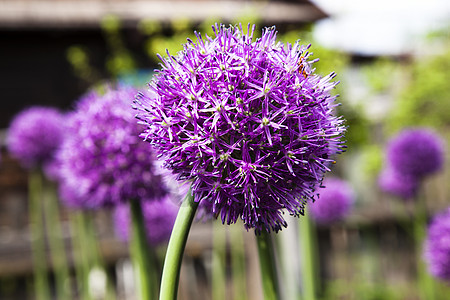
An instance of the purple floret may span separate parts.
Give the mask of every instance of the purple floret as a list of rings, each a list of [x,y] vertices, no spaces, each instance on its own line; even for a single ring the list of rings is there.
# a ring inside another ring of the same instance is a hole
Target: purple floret
[[[144,142],[137,136],[143,128],[136,123],[131,105],[132,100],[136,92],[134,88],[122,88],[115,90],[108,87],[104,95],[92,92],[83,97],[77,105],[75,112],[71,113],[67,136],[58,154],[58,158],[60,166],[60,190],[63,201],[69,206],[83,208],[96,208],[104,206],[114,205],[134,199],[157,199],[166,195],[167,191],[154,164],[154,157],[148,144]]]
[[[429,272],[434,276],[450,283],[450,207],[443,212],[435,216],[429,226],[424,246],[424,258],[428,266]]]
[[[63,115],[59,110],[49,107],[34,106],[24,110],[15,116],[10,125],[8,131],[6,143],[11,154],[20,161],[23,166],[27,168],[40,167],[53,160],[55,152],[62,142],[64,137],[65,120]]]
[[[241,26],[231,27],[216,24],[213,28],[216,36],[203,38],[197,33],[197,42],[189,41],[177,56],[160,57],[163,64],[149,84],[149,95],[139,94],[135,100],[138,120],[148,128],[140,136],[155,147],[158,153],[165,161],[165,166],[177,175],[178,180],[191,182],[194,199],[207,208],[224,223],[231,224],[241,218],[247,228],[254,228],[258,231],[277,231],[287,224],[282,215],[284,210],[296,216],[303,213],[304,204],[316,196],[315,191],[336,154],[342,152],[345,127],[341,118],[334,115],[335,99],[330,93],[337,83],[331,81],[335,76],[334,72],[324,78],[312,73],[309,46],[284,44],[276,41],[277,33],[274,28],[265,28],[260,39],[253,39],[254,26],[245,35]]]
[[[168,241],[174,224],[178,208],[179,207],[166,198],[160,201],[142,201],[142,211],[144,219],[144,222],[149,244],[154,247],[158,246],[160,244]],[[130,212],[130,206],[122,203],[115,208],[114,216],[115,230],[117,235],[124,241],[128,241],[130,237],[130,229],[131,225]]]
[[[346,181],[335,178],[326,178],[323,183],[325,187],[319,191],[320,195],[317,201],[309,205],[312,217],[317,223],[328,224],[345,218],[350,212],[353,206],[355,199],[354,191],[350,185]]]
[[[408,176],[419,178],[437,172],[442,168],[444,161],[444,142],[442,138],[431,130],[424,128],[413,128],[404,130],[391,140],[388,145],[387,156],[389,164],[399,173]]]
[[[378,183],[381,189],[386,192],[406,200],[413,198],[416,195],[418,187],[418,182],[416,178],[411,176],[404,175],[396,171],[390,167],[385,167],[380,174],[378,179]]]

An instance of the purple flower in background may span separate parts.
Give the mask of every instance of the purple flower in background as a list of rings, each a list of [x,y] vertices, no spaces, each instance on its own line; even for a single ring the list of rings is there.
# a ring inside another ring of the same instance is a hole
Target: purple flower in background
[[[325,187],[320,190],[320,196],[318,200],[310,204],[309,207],[313,218],[316,222],[325,224],[340,220],[347,216],[352,208],[355,200],[354,192],[351,186],[346,181],[336,178],[326,178],[323,183]]]
[[[216,36],[203,38],[197,33],[197,42],[189,41],[177,56],[161,57],[162,65],[149,84],[149,95],[139,94],[135,100],[138,120],[148,128],[140,135],[153,145],[165,161],[165,166],[177,175],[177,179],[191,181],[194,199],[210,209],[212,214],[228,224],[236,222],[240,217],[247,228],[254,228],[258,231],[280,230],[286,223],[282,215],[285,208],[292,216],[303,213],[304,204],[315,197],[315,190],[333,161],[333,155],[342,152],[343,144],[341,139],[345,130],[342,119],[334,115],[335,99],[329,92],[338,84],[330,81],[335,77],[334,73],[324,77],[313,74],[307,46],[284,44],[276,41],[277,33],[274,28],[265,29],[260,39],[253,39],[254,26],[245,35],[241,26],[231,27],[216,25],[213,29]]]
[[[443,212],[435,216],[429,226],[424,246],[424,258],[428,266],[429,272],[434,276],[444,280],[450,283],[450,207]]]
[[[17,114],[12,121],[8,130],[7,138],[6,142],[9,150],[12,155],[19,160],[22,165],[27,168],[42,166],[53,160],[55,152],[62,142],[64,138],[65,122],[64,116],[58,109],[47,107],[35,106],[24,110]]]
[[[61,197],[66,204],[73,207],[94,208],[116,204],[134,199],[148,199],[160,198],[168,193],[154,164],[154,157],[148,144],[144,142],[137,136],[143,128],[136,123],[131,105],[132,100],[136,92],[134,88],[122,88],[115,90],[108,88],[103,96],[93,91],[84,97],[77,104],[75,112],[70,115],[69,126],[66,138],[58,154],[60,169],[59,175],[61,183],[60,188]]]
[[[387,149],[387,158],[390,166],[398,172],[406,176],[410,176],[418,178],[434,173],[442,168],[444,160],[444,142],[442,138],[431,130],[424,128],[405,129],[391,140]]]
[[[148,238],[149,244],[155,247],[164,242],[168,241],[174,224],[178,208],[174,203],[169,200],[165,199],[160,201],[142,201],[142,211],[147,234]],[[128,241],[130,237],[130,228],[131,226],[130,211],[129,205],[121,204],[115,208],[114,216],[115,230],[118,236],[124,241]]]
[[[418,182],[416,178],[411,176],[404,175],[394,170],[390,167],[386,167],[388,168],[383,169],[379,176],[378,181],[379,187],[384,191],[404,199],[410,199],[416,195],[418,187]]]

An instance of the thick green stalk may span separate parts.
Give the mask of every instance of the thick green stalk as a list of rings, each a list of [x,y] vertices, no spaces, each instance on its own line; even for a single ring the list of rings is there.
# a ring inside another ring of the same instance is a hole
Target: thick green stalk
[[[312,225],[309,217],[306,213],[305,216],[300,219],[299,226],[300,241],[301,255],[301,263],[302,291],[303,299],[312,300],[316,300],[316,294],[315,292],[316,286],[315,259],[314,252],[315,254],[315,244],[312,229]]]
[[[264,294],[265,300],[280,300],[280,292],[278,282],[278,277],[275,258],[274,246],[272,242],[270,234],[264,231],[263,231],[256,237],[257,241],[259,258],[260,264],[262,283]]]
[[[31,170],[29,177],[29,192],[30,210],[29,208],[30,222],[31,243],[33,263],[36,299],[41,300],[46,300],[50,299],[50,293],[47,272],[46,247],[45,246],[45,234],[43,215],[42,192],[42,176],[39,170]]]
[[[169,242],[163,269],[160,296],[160,300],[176,300],[177,296],[179,279],[182,259],[188,236],[198,205],[191,194],[191,190],[190,189],[179,210]]]
[[[415,216],[413,223],[414,229],[414,235],[416,251],[417,271],[419,287],[421,295],[423,299],[432,300],[436,299],[434,288],[434,282],[432,277],[428,273],[424,264],[422,256],[422,252],[423,242],[426,234],[427,218],[427,210],[424,197],[417,196],[415,200],[416,205]]]
[[[213,249],[212,258],[213,260],[212,265],[214,266],[212,269],[212,299],[217,300],[226,300],[226,274],[225,270],[226,260],[226,240],[225,231],[221,222],[217,221],[213,223]]]
[[[76,272],[77,280],[78,287],[80,291],[81,297],[80,299],[87,300],[93,299],[92,298],[89,291],[89,274],[91,267],[89,256],[87,248],[89,247],[89,239],[86,237],[85,220],[86,217],[82,211],[75,211],[71,216],[72,227],[74,230],[73,237],[73,241],[75,245],[74,254],[74,263]]]
[[[47,196],[44,202],[45,214],[46,219],[49,225],[48,235],[51,255],[55,276],[57,299],[71,299],[70,286],[70,279],[69,270],[65,248],[64,237],[60,218],[58,198],[55,191],[56,187],[51,183],[47,185]]]
[[[138,299],[144,300],[151,299],[155,299],[157,296],[158,276],[157,275],[158,271],[155,264],[155,257],[154,250],[148,245],[146,229],[140,200],[130,200],[130,206],[132,225],[132,234],[130,244],[130,250],[135,272],[136,287],[138,292],[139,297]]]

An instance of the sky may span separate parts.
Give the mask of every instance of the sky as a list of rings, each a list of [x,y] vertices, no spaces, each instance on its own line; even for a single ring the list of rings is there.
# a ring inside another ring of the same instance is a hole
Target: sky
[[[315,39],[325,46],[336,48],[362,55],[397,55],[410,52],[423,40],[423,36],[430,31],[445,27],[450,35],[450,0],[323,0],[311,0],[332,17],[318,22],[314,32]]]

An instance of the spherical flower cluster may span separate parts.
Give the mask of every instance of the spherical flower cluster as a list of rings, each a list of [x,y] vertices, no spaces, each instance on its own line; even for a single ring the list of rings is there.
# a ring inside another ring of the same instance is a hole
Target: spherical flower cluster
[[[62,142],[64,138],[64,126],[65,122],[64,115],[57,109],[49,107],[34,106],[24,110],[15,116],[10,125],[8,131],[6,143],[11,154],[20,161],[23,166],[27,168],[42,166],[53,160],[55,152]]]
[[[386,192],[404,199],[411,199],[416,195],[418,187],[418,180],[411,176],[404,175],[396,171],[391,168],[384,168],[381,172],[379,176],[378,181],[379,186],[382,190]]]
[[[240,217],[247,228],[254,228],[258,231],[280,230],[286,223],[282,215],[284,210],[293,215],[298,215],[303,212],[305,202],[315,197],[315,190],[333,161],[333,155],[341,152],[343,147],[342,137],[345,130],[342,119],[334,115],[335,97],[329,94],[338,82],[331,82],[334,74],[323,77],[313,74],[308,46],[284,44],[276,41],[277,32],[272,28],[264,29],[261,38],[253,39],[254,26],[244,33],[241,26],[214,25],[214,37],[203,38],[197,33],[197,42],[189,41],[177,56],[161,57],[162,65],[149,84],[149,95],[139,94],[135,100],[138,120],[147,127],[141,136],[153,145],[165,161],[165,166],[177,175],[177,179],[191,181],[195,201],[206,202],[205,207],[210,207],[211,213],[230,225]]]
[[[92,92],[83,97],[77,105],[75,111],[70,115],[67,136],[58,154],[58,159],[60,166],[61,197],[66,204],[73,207],[94,208],[116,204],[134,199],[157,199],[163,197],[167,193],[159,173],[155,172],[154,157],[148,144],[144,142],[137,136],[142,129],[135,121],[131,103],[136,91],[135,89],[122,87],[115,90],[108,88],[104,95]]]
[[[142,201],[142,211],[148,240],[149,244],[155,247],[164,242],[168,241],[174,224],[177,212],[177,206],[172,202],[166,198],[166,199],[159,201]],[[115,230],[117,235],[124,241],[128,241],[130,237],[131,218],[130,217],[130,205],[122,204],[115,207],[114,218]]]
[[[387,157],[389,165],[398,172],[407,176],[418,178],[431,174],[442,168],[444,160],[444,144],[443,139],[431,130],[424,128],[415,128],[411,129],[407,129],[401,132],[389,142],[387,150]]]
[[[429,226],[424,247],[424,258],[428,266],[429,272],[434,276],[450,283],[450,207],[443,212],[435,216]]]
[[[323,183],[325,187],[319,191],[321,197],[315,202],[310,204],[309,208],[313,218],[317,223],[328,224],[342,219],[348,215],[353,206],[355,199],[354,191],[350,185],[346,181],[336,178],[326,178]]]

